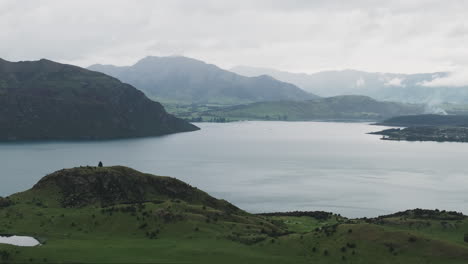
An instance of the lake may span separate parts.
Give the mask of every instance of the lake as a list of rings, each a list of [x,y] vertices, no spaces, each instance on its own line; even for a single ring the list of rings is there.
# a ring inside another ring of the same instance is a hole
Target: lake
[[[58,169],[83,165],[96,165],[100,160],[106,165],[125,165],[144,172],[175,177],[201,189],[216,197],[225,199],[250,212],[261,212],[303,210],[322,210],[335,212],[350,217],[375,216],[412,208],[444,209],[468,212],[468,143],[407,142],[387,141],[379,140],[380,136],[365,134],[384,128],[363,123],[306,122],[236,122],[232,123],[199,123],[200,131],[183,133],[160,137],[92,142],[73,142],[7,143],[0,144],[0,158],[1,174],[0,195],[4,196],[29,188],[42,177]]]

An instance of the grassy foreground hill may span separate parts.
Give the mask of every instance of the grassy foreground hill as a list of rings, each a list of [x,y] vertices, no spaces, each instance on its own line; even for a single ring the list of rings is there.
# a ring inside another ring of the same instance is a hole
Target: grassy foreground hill
[[[76,66],[61,64],[47,60],[16,62],[10,62],[0,59],[0,140],[37,140],[96,139],[153,136],[186,131],[192,131],[198,128],[167,113],[161,104],[152,101],[137,89],[114,78],[101,73],[90,71]]]
[[[146,174],[124,167],[83,167],[58,171],[43,178],[31,189],[0,200],[0,233],[35,236],[43,243],[39,247],[19,247],[8,245],[0,245],[0,263],[260,263],[466,263],[468,259],[468,236],[468,218],[460,213],[417,209],[371,219],[349,219],[329,213],[319,212],[303,212],[275,213],[258,215],[250,214],[225,201],[216,199],[201,191],[176,179]]]

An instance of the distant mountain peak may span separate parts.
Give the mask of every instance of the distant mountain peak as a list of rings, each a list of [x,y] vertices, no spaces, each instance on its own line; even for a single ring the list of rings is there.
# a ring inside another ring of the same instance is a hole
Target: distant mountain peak
[[[149,96],[169,101],[174,101],[186,103],[201,103],[234,104],[264,101],[287,100],[303,100],[317,98],[312,94],[308,93],[289,83],[279,81],[270,76],[265,76],[253,78],[244,76],[224,70],[215,65],[206,63],[200,60],[181,56],[159,57],[149,56],[140,60],[132,66],[120,67],[111,66],[93,65],[89,69],[102,72],[113,76],[142,90]]]

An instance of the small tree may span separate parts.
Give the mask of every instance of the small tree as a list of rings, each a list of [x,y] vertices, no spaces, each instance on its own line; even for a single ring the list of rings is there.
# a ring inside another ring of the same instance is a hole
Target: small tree
[[[103,167],[103,163],[100,161],[98,165],[98,167]]]

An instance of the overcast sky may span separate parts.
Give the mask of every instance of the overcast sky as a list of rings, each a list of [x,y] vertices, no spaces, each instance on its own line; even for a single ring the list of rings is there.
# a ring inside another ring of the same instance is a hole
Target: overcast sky
[[[267,67],[296,72],[314,72],[322,70],[349,68],[370,71],[414,73],[466,69],[468,65],[468,1],[416,0],[386,1],[372,0],[345,0],[341,1],[325,0],[185,0],[150,1],[140,0],[75,0],[42,1],[38,0],[0,0],[0,57],[14,61],[44,58],[84,66],[96,63],[128,65],[147,55],[163,56],[170,55],[181,55],[197,58],[227,68],[238,65]]]

